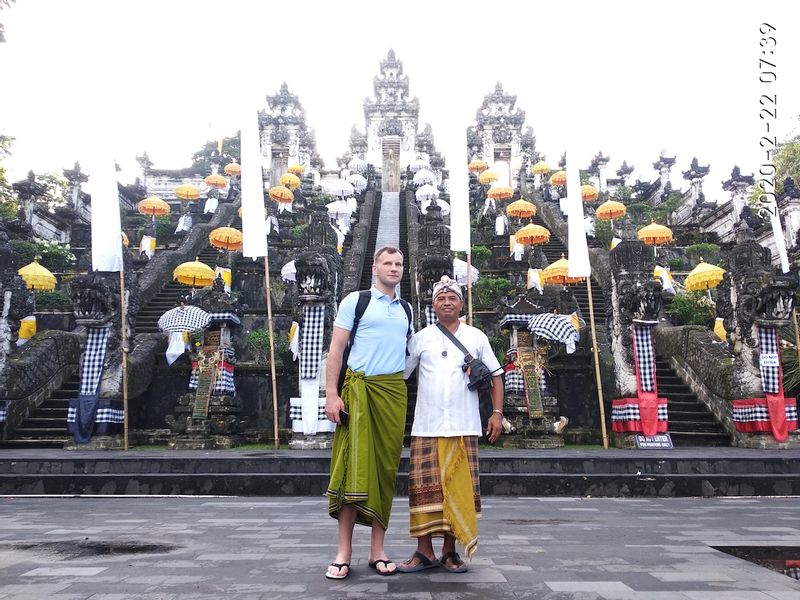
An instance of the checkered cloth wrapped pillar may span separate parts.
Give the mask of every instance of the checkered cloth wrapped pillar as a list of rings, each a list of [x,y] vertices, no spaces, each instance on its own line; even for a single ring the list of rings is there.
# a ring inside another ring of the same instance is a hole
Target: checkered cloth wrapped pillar
[[[108,338],[110,331],[108,327],[104,328],[89,328],[81,366],[79,395],[77,399],[70,399],[67,421],[68,431],[73,434],[74,440],[79,443],[87,443],[95,433],[116,433],[125,419],[120,403],[98,398],[98,387],[101,379]]]
[[[760,355],[759,360],[760,371],[765,398],[750,398],[733,400],[732,417],[737,431],[751,433],[771,433],[777,441],[782,442],[788,438],[788,433],[798,429],[798,419],[796,399],[784,397],[780,356],[779,335],[776,327],[758,326],[758,334]]]
[[[426,305],[425,310],[426,321],[427,325],[434,325],[438,323],[438,319],[432,307]]]
[[[211,393],[216,396],[223,395],[234,395],[236,394],[234,376],[235,367],[228,359],[232,358],[233,354],[233,350],[226,347],[222,349],[223,359],[217,362],[217,373]],[[189,389],[193,391],[198,388],[199,374],[198,365],[197,361],[192,361],[192,371],[189,382]]]
[[[324,332],[325,307],[321,305],[309,305],[303,307],[303,320],[300,337],[300,379],[313,379],[317,377],[321,358]]]
[[[636,323],[633,327],[632,336],[638,393],[636,398],[612,399],[612,430],[619,433],[642,433],[648,436],[666,432],[668,428],[668,404],[666,398],[659,398],[657,393],[655,355],[651,325]]]
[[[4,422],[6,420],[7,416],[7,411],[6,402],[4,401],[0,401],[0,422]]]

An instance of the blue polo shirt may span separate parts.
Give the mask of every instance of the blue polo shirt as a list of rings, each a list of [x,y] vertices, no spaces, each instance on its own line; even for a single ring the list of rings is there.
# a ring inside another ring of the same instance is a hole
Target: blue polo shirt
[[[373,285],[370,289],[372,297],[358,325],[353,346],[348,359],[348,367],[354,371],[363,371],[366,376],[381,375],[402,372],[405,367],[405,359],[406,337],[409,325],[406,313],[397,296],[392,300]],[[344,298],[340,304],[334,326],[351,331],[355,317],[355,310],[359,296],[359,292],[352,292]]]

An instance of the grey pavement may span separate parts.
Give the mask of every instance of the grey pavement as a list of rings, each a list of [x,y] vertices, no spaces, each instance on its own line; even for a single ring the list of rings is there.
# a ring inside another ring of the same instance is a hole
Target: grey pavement
[[[144,497],[0,497],[0,600],[115,600],[367,598],[434,599],[478,598],[576,600],[800,600],[800,581],[713,549],[727,546],[800,547],[800,501],[796,498],[697,498],[639,499],[483,497],[483,516],[479,525],[479,548],[467,574],[452,574],[439,569],[382,578],[367,566],[368,529],[357,526],[351,576],[340,582],[325,580],[323,572],[336,553],[336,523],[327,516],[324,498]],[[397,498],[387,538],[387,552],[397,561],[412,555],[414,544],[407,534],[408,514],[406,498]]]
[[[383,192],[381,201],[380,216],[377,232],[376,243],[376,249],[386,245],[399,246],[399,192]]]

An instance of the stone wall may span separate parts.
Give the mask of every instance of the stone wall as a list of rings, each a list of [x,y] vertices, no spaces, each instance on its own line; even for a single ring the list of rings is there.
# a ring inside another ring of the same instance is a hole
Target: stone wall
[[[365,200],[359,210],[359,222],[352,227],[352,245],[344,257],[343,272],[343,290],[342,297],[351,292],[359,289],[369,234],[376,197],[380,193],[373,190],[368,190],[365,195]]]

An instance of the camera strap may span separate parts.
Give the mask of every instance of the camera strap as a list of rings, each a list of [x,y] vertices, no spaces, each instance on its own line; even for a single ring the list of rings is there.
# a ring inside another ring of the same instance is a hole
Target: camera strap
[[[437,323],[437,326],[444,335],[460,350],[464,353],[466,361],[469,362],[473,360],[473,358],[470,353],[467,349],[446,327],[440,323]]]

